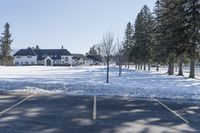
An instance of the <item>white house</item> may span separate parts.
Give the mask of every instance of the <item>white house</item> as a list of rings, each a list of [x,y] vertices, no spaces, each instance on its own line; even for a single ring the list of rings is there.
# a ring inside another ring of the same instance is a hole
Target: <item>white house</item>
[[[13,55],[14,57],[13,64],[18,65],[37,65],[54,66],[71,66],[72,64],[72,56],[68,50],[66,49],[36,49],[28,48],[26,49],[21,49],[18,51]]]
[[[86,57],[82,54],[72,54],[73,58],[72,56],[73,62],[72,64],[75,65],[89,65],[93,64],[93,60]]]

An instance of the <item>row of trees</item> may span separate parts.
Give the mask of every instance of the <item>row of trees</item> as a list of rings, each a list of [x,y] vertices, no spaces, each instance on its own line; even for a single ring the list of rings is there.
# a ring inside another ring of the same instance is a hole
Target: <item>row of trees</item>
[[[195,62],[198,58],[199,53],[200,33],[200,4],[199,0],[156,0],[155,7],[153,12],[145,5],[139,13],[133,26],[129,21],[125,33],[124,45],[123,46],[124,50],[124,54],[126,57],[126,61],[129,65],[129,62],[134,62],[137,69],[142,69],[146,70],[146,64],[148,67],[149,71],[151,64],[157,65],[157,71],[160,64],[168,64],[168,74],[173,76],[174,72],[174,63],[178,64],[179,68],[179,75],[183,75],[182,67],[184,63],[190,63],[190,78],[195,78]]]
[[[10,28],[10,24],[8,23],[6,23],[4,27],[4,32],[2,34],[0,38],[0,64],[6,65],[10,64],[12,60],[11,51],[12,51],[11,49],[11,45],[13,41],[11,38]]]

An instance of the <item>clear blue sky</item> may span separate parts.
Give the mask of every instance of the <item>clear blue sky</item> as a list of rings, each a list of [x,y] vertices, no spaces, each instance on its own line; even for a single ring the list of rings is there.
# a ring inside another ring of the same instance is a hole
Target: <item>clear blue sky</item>
[[[149,8],[153,9],[156,0],[0,0],[0,32],[4,31],[3,27],[6,22],[8,22],[11,24],[11,28],[12,36],[14,40],[12,47],[16,49],[25,48],[29,46],[33,46],[38,45],[42,48],[61,48],[62,44],[66,48],[72,53],[83,53],[87,52],[92,45],[100,42],[103,35],[108,31],[112,32],[116,38],[122,39],[126,25],[130,20],[133,24],[138,13],[145,4],[149,6]]]

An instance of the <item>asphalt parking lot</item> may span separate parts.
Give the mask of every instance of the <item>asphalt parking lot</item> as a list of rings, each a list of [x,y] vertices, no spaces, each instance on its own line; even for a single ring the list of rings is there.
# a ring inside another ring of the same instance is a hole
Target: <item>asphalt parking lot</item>
[[[158,133],[160,132],[165,133],[188,132],[200,132],[200,101],[175,100],[153,99],[118,97],[111,97],[99,96],[95,97],[91,96],[77,96],[55,95],[21,94],[16,94],[0,93],[0,133],[136,133]]]

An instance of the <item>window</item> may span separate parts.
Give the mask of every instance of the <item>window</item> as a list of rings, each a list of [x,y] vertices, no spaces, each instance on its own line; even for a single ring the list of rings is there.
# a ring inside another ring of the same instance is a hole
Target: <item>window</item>
[[[19,62],[15,62],[15,65],[19,65]]]
[[[68,57],[65,57],[65,61],[68,62]]]
[[[28,58],[32,58],[32,56],[28,56]]]
[[[26,65],[30,64],[28,63],[30,62],[25,62]]]
[[[61,61],[60,60],[56,60],[55,59],[54,64],[61,64]]]
[[[31,62],[32,65],[36,64],[34,63],[36,62]]]

